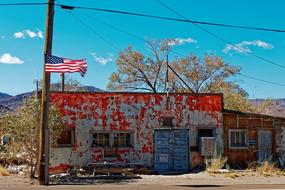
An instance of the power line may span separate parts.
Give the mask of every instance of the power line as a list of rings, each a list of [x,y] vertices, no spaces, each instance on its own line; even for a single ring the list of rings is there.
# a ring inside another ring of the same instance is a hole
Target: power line
[[[167,20],[181,22],[190,23],[194,23],[204,25],[216,26],[221,27],[237,28],[242,29],[256,30],[263,31],[272,32],[285,33],[285,30],[281,29],[276,29],[259,27],[255,27],[238,25],[227,24],[221,23],[217,23],[201,21],[185,19],[181,19],[175,18],[152,15],[147,14],[130,12],[122,11],[117,10],[103,9],[92,7],[74,6],[57,3],[53,4],[56,6],[62,7],[61,8],[70,10],[77,9],[82,9],[93,10],[97,11],[114,13],[119,14],[129,15],[143,17],[153,18],[163,20]],[[33,3],[1,3],[0,6],[21,6],[40,5],[45,5],[49,3],[39,3],[35,2]]]
[[[36,2],[32,2],[30,3],[1,3],[0,6],[26,6],[41,5],[46,5],[50,3],[42,3]]]
[[[114,10],[102,9],[88,7],[72,6],[60,4],[53,4],[67,10],[72,10],[75,8],[82,9],[86,9],[104,12],[108,12],[135,16],[146,17],[160,19],[165,20],[169,20],[181,22],[189,22],[193,24],[196,24],[196,26],[208,33],[225,42],[239,49],[244,52],[263,60],[264,61],[269,62],[275,65],[280,67],[285,68],[283,65],[280,65],[256,55],[250,52],[248,52],[236,46],[213,33],[205,29],[198,25],[199,24],[219,26],[238,28],[269,31],[274,32],[285,32],[285,30],[274,29],[264,28],[252,27],[233,25],[223,24],[217,23],[213,23],[198,21],[190,20],[185,17],[173,9],[172,9],[158,0],[155,0],[176,14],[177,14],[185,19],[180,19],[150,15],[138,13],[127,12]],[[117,50],[121,50],[118,47],[98,33],[91,27],[80,19],[74,15],[72,15],[75,19],[87,28],[104,41]],[[32,3],[4,3],[6,4],[1,3],[0,6],[24,6],[41,5],[45,5],[49,3],[40,3],[34,2]],[[270,84],[281,86],[285,86],[285,84],[270,81],[254,77],[240,73],[239,74],[239,75],[255,80],[263,82]],[[134,37],[139,40],[143,41],[145,40],[135,35],[115,27],[105,22],[101,21],[100,22],[98,18],[97,21],[109,26],[116,30],[126,34],[130,36]],[[178,52],[176,52],[172,50],[173,53],[186,57],[188,57]]]
[[[73,6],[60,4],[56,4],[54,5],[59,6],[64,9],[83,9],[96,11],[113,13],[127,15],[152,18],[163,20],[175,21],[180,22],[188,23],[192,23],[204,25],[209,25],[214,26],[225,27],[236,28],[254,30],[258,30],[263,31],[274,32],[285,33],[285,30],[279,29],[275,29],[258,27],[254,27],[237,25],[225,24],[221,23],[217,23],[201,21],[192,20],[186,19],[182,19],[167,17],[152,15],[141,13],[130,12],[117,10],[105,9],[97,8],[93,7]]]
[[[90,19],[94,20],[99,23],[104,25],[114,30],[127,35],[132,37],[140,41],[141,41],[145,42],[146,41],[142,38],[138,36],[127,31],[121,29],[104,21],[93,16],[91,16],[83,12],[78,12],[81,14],[89,18]]]
[[[192,88],[180,77],[170,65],[167,65],[170,69],[182,82],[187,88],[193,92]],[[93,33],[94,31],[97,36],[99,34],[92,29],[94,28],[92,28],[81,20],[79,20],[83,24],[86,26],[88,26],[88,27]],[[118,30],[122,32],[124,32],[124,31],[117,28],[111,25],[104,22],[100,22],[103,23],[106,25],[109,25],[107,26],[114,28],[112,29]],[[130,34],[132,33],[127,33],[128,35],[132,35],[133,37],[137,37],[136,38],[141,40],[140,37],[139,37],[135,35]],[[104,40],[105,41],[109,43],[109,44],[113,46],[120,51],[120,49],[119,49],[113,44],[108,41]],[[99,21],[101,20],[97,19],[99,23]],[[76,18],[78,19],[78,17],[74,17]],[[73,16],[75,16],[74,14]]]
[[[98,22],[106,26],[107,26],[116,31],[118,31],[129,36],[134,38],[140,41],[141,41],[145,42],[146,41],[142,38],[138,36],[127,31],[121,29],[117,27],[99,19],[93,16],[91,16],[85,13],[81,12],[79,12],[83,15],[89,18],[89,19],[93,19]],[[285,84],[275,82],[262,79],[247,75],[242,73],[238,73],[238,74],[247,78],[248,78],[259,81],[274,85],[280,86],[284,87],[285,85]],[[187,58],[187,56],[179,52],[172,50],[171,53],[182,56],[182,57]],[[179,75],[172,69],[171,65],[169,68],[175,73],[173,74]],[[184,82],[183,82],[184,84],[186,83]]]
[[[240,73],[238,74],[244,77],[258,81],[264,82],[270,84],[280,86],[285,87],[285,84],[274,82],[258,78],[250,76],[245,74]]]
[[[119,51],[120,51],[120,48],[119,48],[114,44],[103,36],[94,30],[91,26],[87,24],[82,20],[75,15],[71,13],[70,12],[71,16],[72,16],[80,23],[88,29],[102,40],[110,46]]]
[[[192,24],[205,32],[213,36],[219,40],[226,43],[227,44],[232,45],[230,46],[234,47],[239,50],[247,54],[257,58],[263,61],[279,67],[285,69],[285,66],[274,62],[268,59],[262,57],[244,49],[236,45],[220,36],[200,26],[199,24],[191,22]],[[185,16],[181,14],[177,11],[173,9],[164,3],[159,0],[157,0],[155,1],[177,15],[186,20],[188,20]]]

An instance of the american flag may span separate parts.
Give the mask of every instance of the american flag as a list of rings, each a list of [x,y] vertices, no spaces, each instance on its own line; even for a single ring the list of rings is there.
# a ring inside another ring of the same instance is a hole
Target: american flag
[[[73,60],[59,57],[51,55],[45,55],[45,71],[47,72],[66,73],[80,72],[81,76],[83,77],[85,74],[87,70],[87,62],[84,60]]]

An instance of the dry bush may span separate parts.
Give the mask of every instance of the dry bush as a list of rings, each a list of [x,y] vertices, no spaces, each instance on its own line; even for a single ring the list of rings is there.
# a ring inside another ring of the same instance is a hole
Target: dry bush
[[[257,166],[256,171],[259,175],[268,176],[281,175],[285,175],[285,172],[281,170],[277,167],[275,163],[270,163],[269,161],[265,161],[259,166]]]
[[[206,168],[207,172],[212,173],[220,173],[220,171],[225,165],[227,161],[227,157],[218,156],[218,157],[211,159],[206,161]]]
[[[226,177],[235,178],[242,176],[241,175],[235,172],[230,172],[225,174]]]
[[[10,174],[9,173],[4,167],[0,166],[0,176],[9,176]]]
[[[7,115],[1,119],[0,128],[2,133],[11,135],[11,141],[8,145],[4,151],[0,152],[0,164],[2,161],[3,165],[20,164],[28,164],[30,167],[30,174],[33,178],[36,171],[36,167],[38,159],[38,149],[40,132],[39,128],[40,124],[40,116],[41,102],[37,99],[33,97],[25,100],[24,104],[16,111]],[[58,108],[54,105],[50,105],[49,110],[49,118],[50,140],[51,145],[56,145],[58,137],[61,135],[64,130],[64,122]]]

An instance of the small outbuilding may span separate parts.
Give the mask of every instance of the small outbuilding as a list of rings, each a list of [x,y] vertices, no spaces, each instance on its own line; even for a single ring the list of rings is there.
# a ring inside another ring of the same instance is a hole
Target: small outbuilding
[[[224,154],[228,159],[228,161],[232,166],[242,168],[247,167],[247,166],[256,162],[262,162],[266,160],[274,160],[278,157],[284,161],[285,151],[285,118],[269,116],[267,115],[239,112],[239,111],[228,110],[224,110],[223,113]]]

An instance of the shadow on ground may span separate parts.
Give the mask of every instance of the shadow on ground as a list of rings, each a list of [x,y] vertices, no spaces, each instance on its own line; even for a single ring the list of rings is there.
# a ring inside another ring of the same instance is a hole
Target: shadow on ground
[[[175,185],[173,186],[180,187],[184,187],[199,188],[215,188],[226,187],[223,185]]]
[[[138,176],[123,176],[119,175],[117,176],[98,176],[82,177],[78,177],[64,176],[54,177],[50,179],[50,184],[53,185],[80,185],[99,184],[97,185],[104,184],[128,184],[136,182],[138,182],[136,181],[142,178]]]

